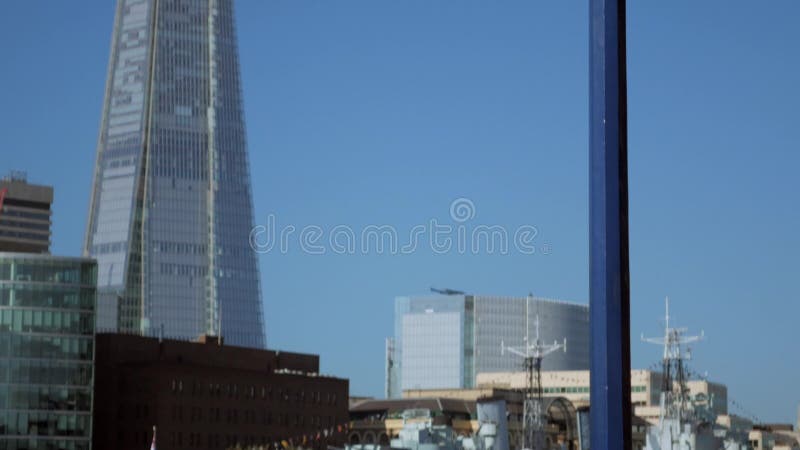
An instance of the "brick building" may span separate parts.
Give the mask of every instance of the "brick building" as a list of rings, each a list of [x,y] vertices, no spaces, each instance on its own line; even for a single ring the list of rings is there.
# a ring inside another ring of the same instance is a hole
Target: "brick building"
[[[273,446],[283,440],[318,448],[345,442],[344,428],[348,420],[348,380],[319,375],[319,356],[221,345],[215,338],[201,339],[198,343],[116,334],[97,334],[96,354],[93,450],[137,450],[147,448],[152,436],[153,426],[157,426],[158,450],[189,449],[223,449],[239,445],[247,446],[256,445]]]

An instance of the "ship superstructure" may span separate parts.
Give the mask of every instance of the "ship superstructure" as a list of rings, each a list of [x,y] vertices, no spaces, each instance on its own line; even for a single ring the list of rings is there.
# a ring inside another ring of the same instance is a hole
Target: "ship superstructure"
[[[424,408],[407,409],[402,412],[403,425],[397,436],[390,441],[390,445],[380,444],[349,444],[345,446],[344,450],[509,450],[507,414],[506,401],[501,399],[485,399],[477,402],[476,416],[478,428],[470,435],[459,435],[443,416],[436,416],[435,411]]]
[[[689,345],[705,338],[702,333],[698,336],[687,336],[687,328],[674,328],[670,326],[669,303],[667,298],[666,304],[665,331],[663,337],[651,338],[641,337],[643,341],[663,346],[662,375],[662,382],[660,398],[660,412],[658,424],[647,429],[645,450],[743,450],[750,449],[747,438],[718,425],[716,421],[716,414],[713,409],[714,396],[691,396],[687,386],[688,374],[686,363],[692,357]]]
[[[546,446],[545,441],[547,418],[544,408],[543,393],[541,378],[542,362],[545,357],[559,350],[567,351],[567,342],[565,337],[562,344],[555,341],[551,344],[547,344],[542,341],[540,334],[540,325],[539,316],[537,313],[534,324],[535,334],[532,340],[527,331],[524,340],[524,345],[520,347],[507,347],[501,340],[501,355],[507,351],[514,356],[522,358],[525,372],[527,378],[524,401],[523,439],[522,448],[528,450],[545,450]],[[528,309],[533,295],[529,295],[526,304],[526,322],[530,316]],[[526,325],[526,331],[530,328]]]

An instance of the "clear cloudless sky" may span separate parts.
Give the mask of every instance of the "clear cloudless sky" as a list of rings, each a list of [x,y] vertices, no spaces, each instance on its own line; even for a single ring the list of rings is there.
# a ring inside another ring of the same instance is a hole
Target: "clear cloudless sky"
[[[410,255],[307,255],[294,244],[286,255],[276,251],[261,256],[262,287],[269,346],[320,354],[324,372],[350,379],[352,394],[382,396],[384,383],[384,339],[392,334],[394,296],[425,293],[432,284],[480,294],[537,295],[588,303],[588,2],[584,0],[242,0],[237,3],[238,32],[256,223],[275,213],[278,226],[393,225],[402,231],[435,218],[449,224],[449,204],[459,196],[473,200],[477,214],[470,224],[533,225],[540,231],[534,242],[551,247],[550,254],[436,254],[425,247]],[[794,421],[800,397],[800,260],[800,180],[800,3],[796,0],[629,1],[628,33],[632,341],[633,367],[647,367],[660,359],[660,349],[639,342],[639,334],[659,335],[664,296],[670,296],[674,319],[694,332],[704,329],[708,340],[694,347],[693,369],[728,385],[732,412],[772,421]],[[53,253],[79,255],[84,232],[107,67],[115,1],[6,1],[0,16],[0,171],[26,169],[30,181],[55,186]]]

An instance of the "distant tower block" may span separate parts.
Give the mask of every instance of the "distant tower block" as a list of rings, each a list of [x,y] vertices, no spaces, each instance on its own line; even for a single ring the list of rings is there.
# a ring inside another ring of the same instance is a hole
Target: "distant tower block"
[[[51,206],[53,202],[53,187],[29,184],[24,173],[13,170],[10,174],[0,179],[0,252],[49,253],[51,232]]]

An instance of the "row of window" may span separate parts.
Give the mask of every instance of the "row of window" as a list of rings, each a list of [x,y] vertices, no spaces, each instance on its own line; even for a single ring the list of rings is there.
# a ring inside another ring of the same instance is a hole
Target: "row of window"
[[[260,386],[240,386],[236,384],[227,384],[211,383],[205,384],[194,381],[190,389],[187,385],[186,393],[194,397],[200,397],[205,393],[213,397],[244,398],[256,399],[257,397],[270,400],[274,399],[288,401],[293,400],[297,403],[306,403],[336,405],[338,400],[336,393],[300,390],[293,392],[289,389],[280,389],[274,393],[272,387]],[[184,393],[184,385],[182,380],[173,379],[170,384],[170,390],[178,396]]]
[[[590,387],[586,386],[582,386],[578,387],[543,387],[542,392],[546,394],[563,393],[590,393]],[[631,386],[631,392],[634,393],[645,392],[647,387],[643,386]]]
[[[0,412],[0,436],[22,436],[27,435],[32,437],[43,436],[78,437],[90,437],[91,416],[87,414],[59,414],[52,412]],[[0,442],[6,441],[8,438],[0,438]],[[46,445],[32,448],[48,448]]]
[[[274,424],[282,426],[304,427],[308,425],[320,427],[334,425],[334,417],[318,415],[307,416],[301,414],[273,413],[266,409],[257,410],[253,409],[224,409],[216,407],[208,408],[207,414],[202,407],[188,407],[188,414],[184,414],[184,406],[175,405],[171,406],[171,421],[182,424],[186,415],[186,421],[191,424],[198,423],[224,423],[234,425],[262,425],[266,426]],[[137,405],[133,410],[135,419],[148,419],[150,411],[148,405]],[[117,420],[124,421],[126,414],[121,408],[117,416]]]
[[[29,333],[79,334],[86,335],[92,335],[94,331],[94,313],[84,313],[78,312],[22,309],[0,308],[0,332]]]
[[[25,384],[43,384],[77,386],[91,385],[92,377],[92,367],[90,362],[84,363],[43,360],[0,359],[0,383]]]
[[[47,285],[1,284],[0,289],[0,306],[9,306],[78,309],[93,310],[95,306],[95,287],[59,287]]]
[[[0,262],[0,280],[28,281],[73,284],[96,285],[96,268],[94,263],[85,263],[63,262],[54,260],[32,261],[22,261],[6,260]]]
[[[176,275],[185,276],[202,277],[207,275],[208,271],[207,266],[180,264],[162,263],[160,266],[160,273],[164,275]]]
[[[38,358],[91,361],[93,357],[93,336],[81,337],[67,337],[24,335],[4,333],[0,333],[0,358],[6,357],[21,358]]]
[[[50,227],[49,223],[23,222],[14,220],[2,219],[4,220],[0,220],[0,226],[12,227],[36,230],[49,231]]]
[[[90,388],[73,388],[50,386],[32,386],[0,384],[0,409],[58,411],[90,412],[91,408],[92,393]]]
[[[206,255],[207,251],[207,245],[203,244],[188,243],[164,241],[155,241],[152,243],[154,252],[178,254]]]
[[[106,243],[100,244],[96,244],[91,247],[91,255],[97,255],[111,253],[118,253],[124,251],[127,247],[127,241],[118,241],[116,242]]]
[[[23,231],[16,231],[4,230],[0,229],[0,237],[22,239],[41,241],[49,242],[50,236],[49,232],[41,231],[43,232],[34,233]],[[23,279],[22,277],[17,279]]]
[[[89,450],[90,446],[90,439],[72,440],[53,438],[9,438],[0,439],[0,450],[29,450],[33,449],[44,450]]]
[[[49,221],[50,219],[50,213],[38,213],[20,210],[12,207],[4,206],[0,215],[7,217],[18,217],[38,220]]]
[[[208,251],[207,245],[203,244],[188,243],[182,242],[158,241],[153,241],[153,251],[157,253],[164,253],[184,255],[206,255]],[[238,257],[247,255],[253,251],[249,246],[232,244],[224,246],[218,245],[216,248],[217,255],[224,255]]]

